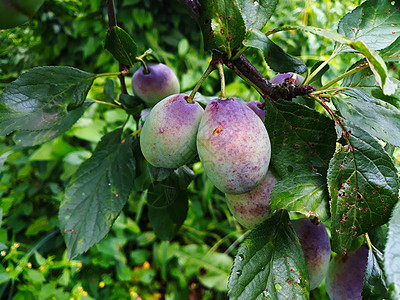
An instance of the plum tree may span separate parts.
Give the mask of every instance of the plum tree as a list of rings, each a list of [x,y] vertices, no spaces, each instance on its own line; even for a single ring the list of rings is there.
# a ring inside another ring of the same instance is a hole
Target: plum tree
[[[196,102],[191,103],[187,102],[188,95],[182,94],[178,94],[167,97],[155,105],[145,120],[140,137],[140,144],[143,155],[150,164],[156,167],[172,168],[176,168],[189,162],[196,155],[196,136],[199,124],[204,111],[202,107]]]
[[[280,73],[276,75],[272,78],[270,80],[271,83],[276,84],[281,84],[288,81],[293,83],[296,85],[300,85],[304,82],[305,78],[301,75],[292,72],[289,72],[285,73]]]
[[[170,95],[179,93],[180,89],[179,82],[174,72],[167,66],[164,64],[161,63],[157,64],[153,64],[147,65],[147,73],[142,65],[132,76],[132,87],[133,93],[142,99],[148,106],[153,106],[160,101]]]
[[[265,111],[262,107],[262,103],[261,102],[256,100],[253,100],[246,103],[248,107],[250,107],[260,118],[264,123],[265,121]]]
[[[357,251],[344,254],[338,254],[330,262],[326,279],[326,290],[331,300],[362,300],[362,292],[363,282],[368,256],[368,248],[366,245],[362,245]]]
[[[249,229],[254,228],[271,215],[269,201],[270,203],[270,195],[273,188],[278,181],[276,177],[269,170],[268,173],[260,184],[252,190],[246,193],[233,195],[231,194],[226,194],[227,205],[232,214],[241,225]]]
[[[16,0],[12,1],[0,0],[0,29],[6,29],[21,25],[22,24],[29,20],[29,18],[33,16],[44,2],[44,0]]]
[[[265,127],[261,120],[246,104],[235,98],[228,98],[225,100],[215,99],[210,101],[201,120],[197,137],[197,147],[200,159],[208,177],[218,189],[227,194],[239,194],[248,192],[257,186],[263,179],[267,173],[271,154],[271,150],[269,137]]]
[[[329,236],[323,223],[322,222],[315,224],[307,218],[302,218],[300,219],[292,220],[292,224],[298,237],[303,250],[304,255],[309,275],[310,285],[311,290],[319,286],[325,276],[329,265],[329,261],[331,252]]]

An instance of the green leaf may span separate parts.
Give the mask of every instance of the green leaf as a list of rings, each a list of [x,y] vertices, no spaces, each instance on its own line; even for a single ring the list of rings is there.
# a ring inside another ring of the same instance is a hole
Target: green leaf
[[[380,55],[386,60],[384,61],[400,61],[400,37],[398,37],[395,42],[394,41],[391,45],[380,51]]]
[[[385,250],[384,263],[384,267],[388,285],[392,288],[392,299],[400,299],[400,250],[399,246],[400,242],[400,202],[398,202],[394,208],[393,213],[389,222],[389,227],[388,238]]]
[[[241,244],[236,255],[228,285],[229,290],[228,294],[231,300],[238,299],[309,299],[309,292],[308,273],[302,249],[294,229],[290,225],[290,220],[286,211],[280,211],[273,216],[254,229]]]
[[[368,95],[357,89],[352,89],[345,92],[345,94],[350,98],[338,97],[334,97],[333,102],[343,118],[347,120],[351,120],[352,123],[380,139],[390,143],[396,146],[400,146],[400,110],[394,106],[388,103]]]
[[[400,35],[400,2],[396,1],[380,0],[369,0],[364,2],[353,10],[345,15],[340,21],[338,25],[338,32],[341,34],[354,41],[362,41],[370,50],[380,50],[392,44]]]
[[[250,0],[238,0],[239,5],[243,18],[245,22],[246,30],[253,30],[251,29],[261,30],[265,26],[267,22],[273,14],[277,6],[278,0],[260,0],[256,1]]]
[[[81,106],[72,110],[66,115],[61,116],[58,121],[53,127],[35,131],[29,130],[19,130],[14,137],[14,141],[21,146],[32,146],[42,144],[47,142],[59,136],[69,130],[84,113],[86,110],[92,103],[86,102]]]
[[[199,23],[203,34],[205,51],[206,50],[218,49],[221,53],[226,53],[230,56],[233,49],[237,48],[241,45],[245,35],[245,24],[236,0],[221,0],[217,1],[211,0],[199,0],[202,7],[202,12],[199,19]]]
[[[307,216],[307,217],[314,216],[318,217],[321,221],[328,219],[328,205],[329,197],[324,177],[321,174],[315,173],[308,174],[300,173],[285,178],[277,183],[272,190],[270,201],[271,211],[282,208],[294,212],[299,212]]]
[[[342,122],[349,133],[348,145],[343,146],[339,144],[330,163],[328,173],[328,187],[331,198],[332,238],[332,249],[338,253],[344,253],[356,237],[387,222],[394,205],[397,201],[399,186],[397,171],[390,156],[386,153],[382,147],[373,137],[363,130],[355,126]]]
[[[319,88],[323,86],[322,81],[322,76],[329,70],[329,66],[327,63],[318,73],[316,76],[314,76],[308,84],[312,85],[316,88]],[[309,73],[310,74],[312,74],[320,65],[324,63],[323,61],[318,61],[318,62],[314,64]]]
[[[245,46],[251,47],[259,49],[263,52],[264,58],[268,65],[275,71],[280,73],[289,72],[303,73],[307,71],[307,67],[301,59],[295,58],[286,53],[285,51],[273,42],[263,33],[257,30],[252,30],[247,32],[246,36],[246,40],[244,43]]]
[[[81,112],[78,108],[82,106],[95,77],[95,75],[70,67],[37,67],[23,74],[16,80],[6,87],[2,95],[0,95],[0,135],[4,136],[16,130],[38,131],[43,130],[48,132],[40,134],[39,141],[44,134],[47,140],[51,136],[56,137],[59,133],[49,133],[54,128],[64,133],[68,128],[66,128],[72,121],[75,117],[68,117],[71,110],[75,116]],[[27,139],[27,143],[30,144],[32,139],[36,141],[36,139],[31,133]],[[25,134],[21,134],[20,137],[21,142]]]
[[[186,188],[181,188],[178,174],[174,172],[165,180],[160,182],[154,183],[149,187],[147,196],[148,208],[148,214],[153,230],[160,239],[165,240],[170,240],[174,237],[185,220],[187,215],[188,205],[188,194]]]
[[[367,264],[364,277],[362,293],[362,299],[372,299],[381,300],[388,299],[388,292],[384,276],[383,271],[380,264],[382,263],[383,257],[382,253],[375,249],[376,250],[369,249]]]
[[[93,245],[98,242],[106,235],[128,199],[134,181],[135,173],[135,162],[132,147],[132,138],[130,137],[121,142],[122,128],[107,134],[106,134],[98,144],[91,158],[84,162],[73,176],[66,189],[65,198],[62,203],[59,213],[60,227],[64,237],[67,247],[69,260],[86,251]]]
[[[266,125],[271,142],[271,163],[281,178],[285,178],[295,172],[300,171],[310,172],[315,171],[324,175],[328,167],[329,161],[334,151],[336,138],[336,133],[334,127],[334,122],[316,111],[295,103],[283,100],[273,101],[265,101],[266,119],[265,125]]]
[[[129,34],[121,28],[117,26],[113,26],[107,33],[105,44],[105,49],[109,51],[114,57],[116,59],[121,63],[131,67],[134,65],[137,52],[137,48],[136,44]]]

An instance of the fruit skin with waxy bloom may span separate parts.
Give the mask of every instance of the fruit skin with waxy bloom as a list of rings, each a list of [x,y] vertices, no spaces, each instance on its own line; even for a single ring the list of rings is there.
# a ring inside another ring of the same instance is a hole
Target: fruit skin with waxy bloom
[[[161,63],[157,64],[151,64],[147,65],[149,73],[146,74],[143,66],[138,69],[132,76],[132,90],[135,95],[139,97],[149,106],[153,106],[163,99],[171,95],[176,94],[180,92],[180,87],[179,82],[174,72],[167,66],[164,64]]]
[[[265,121],[265,111],[262,107],[263,104],[259,101],[255,100],[253,100],[246,103],[246,105],[254,111],[260,118],[264,123]]]
[[[301,75],[292,72],[288,72],[286,73],[280,73],[276,75],[272,78],[270,80],[271,83],[276,84],[281,84],[285,82],[291,82],[295,84],[296,85],[300,85],[304,82],[305,78]]]
[[[310,286],[310,290],[314,289],[319,286],[325,276],[329,265],[330,255],[331,255],[330,240],[324,224],[322,222],[315,224],[307,218],[302,218],[291,221],[301,244],[303,251],[309,275]]]
[[[226,194],[227,205],[232,214],[241,225],[246,228],[251,229],[257,226],[272,215],[270,208],[270,195],[273,188],[278,181],[276,177],[269,171],[260,184],[252,190],[246,193],[233,195],[231,194]]]
[[[191,161],[196,154],[196,136],[199,124],[204,110],[197,102],[189,103],[186,101],[188,96],[184,94],[176,94],[168,97],[156,104],[150,112],[145,121],[140,136],[140,145],[143,155],[150,164],[156,167],[171,168],[177,168]]]
[[[215,99],[209,102],[200,123],[197,138],[197,150],[205,172],[213,184],[221,191],[228,194],[239,194],[248,192],[256,187],[263,180],[267,173],[271,154],[271,147],[269,137],[263,122],[246,104],[235,98],[230,97],[225,100]]]

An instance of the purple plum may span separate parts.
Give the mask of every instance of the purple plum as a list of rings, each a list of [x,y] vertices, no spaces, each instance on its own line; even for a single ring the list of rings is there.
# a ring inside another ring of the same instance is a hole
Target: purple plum
[[[300,85],[304,82],[305,78],[301,75],[291,72],[287,72],[289,73],[280,73],[276,75],[271,79],[270,80],[271,83],[276,84],[281,84],[285,82],[291,82],[295,84],[296,85]]]
[[[362,300],[362,290],[369,249],[366,245],[362,245],[357,251],[344,254],[338,254],[331,260],[326,278],[326,290],[331,300]]]
[[[331,252],[329,236],[323,223],[322,222],[315,224],[307,218],[302,218],[291,221],[298,237],[303,250],[309,275],[310,287],[311,290],[319,286],[326,274],[329,264]]]
[[[255,100],[251,101],[246,103],[248,107],[250,107],[260,118],[264,123],[265,121],[265,111],[262,107],[263,104],[259,101]]]
[[[150,112],[145,121],[140,136],[140,144],[143,155],[150,164],[156,167],[171,168],[177,168],[191,161],[196,154],[196,136],[199,124],[203,114],[204,110],[197,102],[189,103],[187,101],[188,96],[184,94],[176,94],[168,97],[156,104]]]
[[[229,194],[239,194],[248,192],[256,187],[264,178],[267,173],[271,154],[271,147],[269,137],[263,122],[246,104],[235,98],[228,98],[224,100],[215,99],[210,101],[206,108],[200,124],[197,139],[197,150],[205,172],[212,183],[223,192]]]
[[[268,173],[260,184],[252,190],[246,193],[233,195],[231,194],[226,194],[227,205],[232,214],[239,223],[244,227],[250,229],[254,228],[268,218],[271,214],[269,202],[270,202],[270,195],[273,188],[278,181],[274,175],[269,170]]]
[[[134,94],[142,99],[148,106],[153,106],[160,101],[168,96],[179,93],[180,89],[179,82],[174,72],[167,66],[160,63],[158,64],[147,65],[149,73],[145,73],[143,66],[138,69],[132,76],[132,89]]]

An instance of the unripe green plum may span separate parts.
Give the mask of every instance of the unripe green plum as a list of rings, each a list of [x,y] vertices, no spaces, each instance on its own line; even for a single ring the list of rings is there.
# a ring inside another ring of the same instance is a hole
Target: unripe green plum
[[[329,264],[331,252],[329,236],[323,223],[321,222],[317,225],[313,223],[307,218],[302,218],[300,219],[292,220],[292,224],[298,237],[303,250],[309,275],[310,289],[314,289],[319,286],[326,274]]]
[[[262,103],[260,101],[254,100],[246,103],[246,105],[254,111],[260,118],[264,123],[265,121],[265,111],[262,107]]]
[[[21,25],[27,21],[35,14],[42,4],[43,4],[44,0],[0,0],[0,29],[6,29]]]
[[[229,194],[239,194],[248,192],[256,187],[264,178],[267,173],[271,154],[271,149],[269,137],[265,127],[261,120],[246,104],[235,98],[228,98],[224,100],[215,99],[210,101],[206,108],[200,124],[197,139],[197,150],[205,172],[212,183],[223,192]]]
[[[270,81],[271,83],[276,84],[281,84],[285,82],[290,81],[294,83],[296,85],[300,85],[304,82],[305,78],[301,75],[292,72],[289,72],[285,73],[280,73],[274,76]]]
[[[231,194],[225,194],[228,208],[237,221],[245,228],[251,229],[259,225],[271,215],[270,206],[270,195],[273,188],[278,181],[274,175],[269,171],[261,183],[252,190],[246,193],[233,195]]]
[[[196,154],[196,136],[199,124],[204,111],[202,107],[197,102],[189,103],[185,100],[189,97],[184,94],[176,94],[168,97],[157,103],[150,112],[145,121],[140,136],[140,144],[143,155],[150,164],[156,167],[171,168],[177,168],[191,161]]]
[[[140,67],[132,76],[132,89],[134,94],[142,99],[148,106],[153,106],[160,101],[165,98],[171,95],[179,93],[180,89],[179,82],[174,72],[167,66],[164,64],[161,63],[157,64],[151,64],[147,66],[149,73],[146,74],[144,68]]]
[[[362,300],[362,290],[369,249],[366,245],[362,245],[357,251],[344,254],[338,254],[330,262],[326,279],[326,290],[331,300]]]

